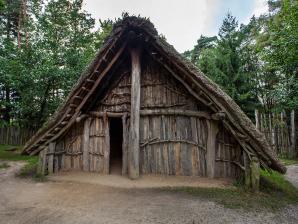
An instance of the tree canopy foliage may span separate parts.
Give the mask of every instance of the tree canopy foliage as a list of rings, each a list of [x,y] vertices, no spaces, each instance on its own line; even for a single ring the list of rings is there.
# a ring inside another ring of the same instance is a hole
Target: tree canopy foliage
[[[71,88],[110,32],[114,21],[112,20],[99,21],[100,29],[95,29],[95,20],[89,13],[82,9],[83,0],[50,0],[46,1],[34,0],[0,0],[0,125],[14,123],[25,126],[40,127],[43,123],[56,109],[61,102],[67,95]],[[253,16],[247,25],[239,25],[237,19],[230,14],[225,17],[220,28],[217,36],[208,37],[202,35],[193,48],[183,54],[227,92],[241,107],[252,118],[254,109],[259,108],[265,111],[288,109],[298,109],[298,5],[297,0],[268,0],[269,12],[257,18]]]
[[[253,110],[259,108],[267,112],[274,110],[291,109],[297,109],[298,105],[298,78],[297,74],[298,64],[298,2],[295,0],[272,0],[268,1],[269,9],[268,13],[257,18],[253,16],[247,25],[239,25],[235,17],[228,13],[225,18],[219,31],[218,36],[212,37],[201,36],[192,50],[185,52],[184,55],[195,64],[214,81],[222,87],[242,108],[249,116],[253,117]]]
[[[36,0],[6,0],[0,15],[0,62],[1,66],[0,73],[0,97],[1,101],[0,108],[2,119],[6,123],[16,122],[21,125],[39,127],[56,108],[69,92],[71,88],[103,42],[104,38],[110,33],[113,21],[100,21],[101,27],[97,31],[95,28],[95,20],[87,12],[82,9],[82,0],[58,0],[45,2]]]

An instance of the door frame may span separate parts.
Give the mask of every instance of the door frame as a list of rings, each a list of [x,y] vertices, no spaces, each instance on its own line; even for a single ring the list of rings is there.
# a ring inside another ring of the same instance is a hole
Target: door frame
[[[121,118],[122,120],[122,139],[122,170],[121,174],[123,175],[127,175],[128,173],[128,155],[129,135],[129,118],[128,113],[118,113],[112,112],[114,113],[110,113],[106,112],[104,117],[105,127],[105,141],[106,141],[105,145],[107,148],[107,150],[103,150],[108,154],[104,156],[105,162],[104,166],[108,169],[104,172],[109,175],[110,171],[110,149],[111,151],[110,144],[110,118]]]

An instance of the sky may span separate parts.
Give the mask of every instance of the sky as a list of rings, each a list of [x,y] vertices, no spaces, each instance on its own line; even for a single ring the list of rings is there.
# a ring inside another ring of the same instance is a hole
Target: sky
[[[267,11],[266,0],[84,0],[84,9],[90,13],[95,20],[102,19],[112,19],[120,17],[123,11],[127,12],[131,15],[139,15],[143,17],[149,17],[159,32],[165,36],[168,42],[174,46],[181,53],[187,50],[192,49],[200,35],[211,36],[216,35],[224,17],[229,12],[236,17],[240,24],[242,23],[247,24],[250,18],[254,15],[258,16]]]

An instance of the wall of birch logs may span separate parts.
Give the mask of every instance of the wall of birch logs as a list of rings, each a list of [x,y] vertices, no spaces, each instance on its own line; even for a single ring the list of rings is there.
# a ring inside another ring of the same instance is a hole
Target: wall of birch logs
[[[207,107],[201,104],[189,94],[187,90],[171,76],[167,70],[146,56],[142,65],[141,86],[141,108],[140,131],[140,174],[185,175],[206,176],[208,125],[211,115]],[[111,87],[91,111],[102,115],[91,117],[75,124],[66,134],[56,142],[54,152],[47,152],[49,156],[54,154],[54,172],[60,170],[83,170],[83,142],[84,122],[88,122],[89,132],[88,139],[88,172],[109,173],[109,118],[106,112],[121,113],[123,126],[123,163],[122,173],[127,174],[127,154],[129,122],[131,78],[129,72],[122,70],[117,70],[114,75],[121,78],[110,85]],[[216,138],[215,157],[215,177],[237,177],[242,173],[237,163],[242,165],[243,155],[239,144],[221,126],[219,121],[219,131]],[[182,114],[174,111],[189,111],[194,113]],[[207,116],[196,116],[199,111]]]

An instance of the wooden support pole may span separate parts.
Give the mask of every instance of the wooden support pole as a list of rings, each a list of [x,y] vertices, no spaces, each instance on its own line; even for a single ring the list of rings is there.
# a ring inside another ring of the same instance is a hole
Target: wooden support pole
[[[83,160],[83,171],[89,171],[89,144],[90,128],[91,118],[87,118],[84,123],[83,134],[82,144]]]
[[[105,133],[104,148],[104,168],[103,173],[105,174],[109,174],[110,170],[110,166],[109,168],[110,162],[110,139],[109,126],[109,122],[107,114],[106,114],[103,119]]]
[[[293,109],[291,112],[291,140],[290,153],[290,157],[293,158],[296,156],[296,135],[295,131],[296,133],[295,126],[295,112]]]
[[[255,115],[256,129],[260,130],[260,125],[259,112],[256,108],[255,111]]]
[[[243,159],[244,159],[245,177],[245,185],[247,189],[250,189],[254,191],[258,191],[259,190],[260,180],[260,163],[259,159],[255,156],[252,156],[250,160],[249,157],[246,152],[244,152]]]
[[[127,166],[128,158],[128,140],[129,136],[128,123],[128,118],[126,113],[122,118],[123,132],[122,152],[122,175],[126,175],[128,171],[128,164]]]
[[[211,120],[208,123],[208,130],[207,149],[206,159],[207,167],[207,177],[214,178],[215,174],[215,152],[216,142],[216,138],[218,131],[218,122]]]
[[[43,164],[44,150],[43,150],[39,152],[39,157],[37,169],[37,173],[38,175],[42,175],[43,168]]]
[[[137,179],[139,176],[139,141],[140,137],[139,134],[140,112],[140,88],[141,70],[140,53],[141,53],[140,49],[130,49],[131,59],[131,108],[130,129],[128,157],[128,174],[131,179]]]
[[[44,148],[42,156],[42,164],[41,175],[45,175],[46,174],[47,166],[47,158],[48,146]]]
[[[56,143],[55,142],[51,142],[50,144],[49,142],[48,154],[49,152],[48,159],[48,174],[52,174],[54,170],[54,157],[55,147]]]
[[[245,171],[244,176],[245,174],[245,184],[246,188],[251,188],[251,175],[250,160],[248,155],[245,151],[243,154],[244,165]]]
[[[251,164],[250,162],[251,178],[251,187],[253,191],[257,191],[259,190],[260,176],[260,163],[257,157],[252,157]]]

